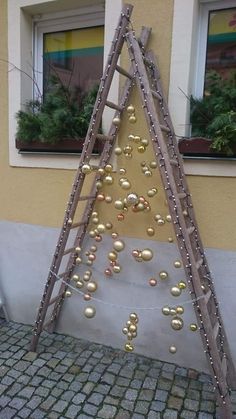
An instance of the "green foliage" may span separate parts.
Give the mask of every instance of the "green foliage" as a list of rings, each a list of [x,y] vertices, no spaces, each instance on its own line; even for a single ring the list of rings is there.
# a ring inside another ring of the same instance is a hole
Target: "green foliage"
[[[17,131],[16,135],[18,139],[26,143],[38,141],[46,143],[56,143],[63,139],[74,139],[78,140],[85,137],[86,135],[97,94],[98,88],[97,86],[87,93],[81,96],[80,100],[65,87],[56,76],[50,77],[50,84],[42,102],[38,101],[31,101],[26,104],[24,111],[20,110],[16,115],[17,121]]]
[[[229,155],[233,154],[233,148],[236,143],[236,72],[228,79],[224,79],[217,73],[212,71],[208,74],[207,81],[207,90],[204,97],[202,99],[190,98],[190,105],[191,109],[190,118],[192,125],[192,136],[210,138],[212,141],[211,148],[216,151],[225,153]]]

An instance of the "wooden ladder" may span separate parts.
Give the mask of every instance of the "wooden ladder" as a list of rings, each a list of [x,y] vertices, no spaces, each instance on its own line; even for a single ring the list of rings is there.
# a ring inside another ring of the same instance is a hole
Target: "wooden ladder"
[[[120,117],[127,103],[132,86],[135,81],[139,90],[156,159],[164,187],[169,208],[193,303],[205,352],[217,391],[222,418],[229,419],[233,418],[229,391],[229,387],[236,388],[236,375],[210,272],[198,230],[192,202],[184,173],[183,166],[166,101],[162,91],[159,72],[152,52],[145,53],[145,49],[150,33],[149,29],[143,28],[140,39],[136,39],[134,32],[129,30],[129,22],[132,9],[132,5],[124,5],[112,44],[104,74],[102,78],[78,169],[69,199],[62,228],[56,248],[36,320],[31,346],[32,351],[36,350],[39,338],[42,330],[54,330],[65,296],[67,288],[72,276],[93,209],[97,193],[97,183],[101,176],[98,169],[103,169],[109,161],[117,136],[118,128],[113,122],[107,135],[98,134],[104,108],[107,106],[115,110],[115,116]],[[90,162],[94,145],[96,138],[103,142],[103,148],[89,195],[85,196],[81,195],[85,177],[85,168]],[[107,100],[111,84],[115,70],[127,78],[118,105]],[[132,67],[127,71],[118,65],[118,61],[124,42],[126,42]],[[82,201],[87,202],[81,219],[78,223],[74,218],[77,208]],[[77,231],[72,246],[67,247],[71,231]],[[60,274],[60,269],[63,264],[63,257],[70,255],[64,271]],[[52,297],[59,277],[63,281],[57,291],[56,296]],[[45,319],[50,306],[51,312],[49,320]]]

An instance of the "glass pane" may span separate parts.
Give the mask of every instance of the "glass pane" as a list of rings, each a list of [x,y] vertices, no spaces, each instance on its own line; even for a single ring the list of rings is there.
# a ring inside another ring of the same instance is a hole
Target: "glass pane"
[[[208,35],[207,42],[206,65],[206,74],[210,71],[214,70],[224,78],[228,78],[232,72],[236,70],[236,8],[212,11],[209,14]]]
[[[43,78],[44,82],[43,91],[47,90],[49,78],[52,75],[59,77],[63,85],[74,91],[79,95],[90,90],[96,84],[98,84],[102,75],[103,65],[104,26],[79,29],[44,34],[44,44],[43,48],[44,53],[43,57],[44,59]]]

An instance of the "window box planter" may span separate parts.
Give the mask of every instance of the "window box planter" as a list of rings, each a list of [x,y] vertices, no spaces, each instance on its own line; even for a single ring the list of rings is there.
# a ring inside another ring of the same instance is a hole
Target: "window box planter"
[[[16,139],[15,143],[16,147],[19,151],[19,153],[30,152],[35,153],[39,152],[40,153],[60,153],[64,154],[66,153],[81,154],[83,147],[84,139],[74,140],[76,139],[65,139],[61,140],[57,143],[53,144],[49,143],[44,143],[39,141],[35,141],[30,143],[26,143],[18,139]],[[102,150],[102,142],[96,141],[94,148],[93,154],[100,154]]]
[[[195,157],[202,157],[225,158],[236,158],[236,145],[234,148],[234,154],[229,155],[225,153],[217,151],[211,148],[211,140],[206,138],[200,137],[194,137],[192,138],[188,138],[180,140],[178,144],[180,153],[184,155],[184,156]]]

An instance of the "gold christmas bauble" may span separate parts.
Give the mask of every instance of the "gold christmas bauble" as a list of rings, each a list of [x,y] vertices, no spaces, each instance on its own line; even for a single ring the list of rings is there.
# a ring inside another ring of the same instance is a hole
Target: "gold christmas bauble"
[[[177,317],[173,317],[173,319],[171,321],[171,327],[175,330],[177,331],[182,329],[184,324],[182,319],[180,317],[176,316]]]
[[[94,230],[90,230],[92,231],[89,231],[89,235],[91,238],[95,238],[96,234]]]
[[[170,308],[170,315],[172,315],[172,316],[177,314],[176,309],[174,308]]]
[[[163,271],[159,272],[159,275],[160,279],[165,280],[168,278],[168,273],[166,271]]]
[[[131,186],[130,182],[126,180],[127,181],[123,181],[121,185],[122,189],[123,189],[127,190],[131,188]]]
[[[105,224],[106,229],[109,230],[113,228],[113,227],[112,223],[108,222]]]
[[[147,147],[149,144],[149,140],[144,138],[141,140],[141,145],[144,145],[142,146]]]
[[[102,181],[97,181],[96,184],[96,186],[98,190],[102,188],[103,184]]]
[[[125,326],[122,330],[123,334],[125,334],[125,336],[128,332],[128,328],[126,327]]]
[[[81,170],[83,174],[87,174],[91,173],[92,169],[90,165],[88,164],[84,164],[81,169]]]
[[[127,113],[129,114],[133,114],[135,111],[135,109],[133,105],[131,104],[127,106]]]
[[[94,308],[95,307],[90,306],[86,307],[84,311],[84,315],[88,318],[93,318],[96,314],[96,309]]]
[[[137,120],[135,115],[133,114],[132,113],[129,117],[129,122],[133,124],[134,122],[135,124]]]
[[[112,251],[108,253],[108,259],[111,261],[116,261],[117,259],[117,253],[114,251]]]
[[[106,164],[104,168],[105,172],[107,173],[111,173],[113,170],[113,168],[112,164]]]
[[[162,219],[158,219],[157,222],[157,223],[159,226],[163,226],[165,223],[166,222]]]
[[[177,350],[176,346],[172,345],[169,347],[169,351],[171,354],[175,354]]]
[[[181,290],[178,286],[173,286],[170,291],[172,295],[172,296],[176,297],[180,296],[182,291]]]
[[[100,167],[98,170],[98,174],[101,176],[103,176],[105,172],[104,168]]]
[[[106,175],[108,176],[105,176],[103,180],[104,184],[110,185],[113,184],[114,180],[112,176],[110,175]]]
[[[171,220],[171,215],[168,214],[166,217],[166,221],[169,222],[171,222],[172,218]]]
[[[88,282],[86,287],[89,292],[95,292],[97,289],[97,283],[95,281],[92,281]]]
[[[70,226],[73,224],[73,221],[70,217],[67,221],[67,225]]]
[[[89,281],[91,276],[85,273],[84,272],[83,279],[86,283],[87,282]]]
[[[176,309],[176,313],[179,314],[183,314],[184,312],[184,307],[180,306],[177,306]]]
[[[121,119],[118,117],[114,117],[112,121],[115,126],[119,126],[121,122]]]
[[[81,251],[81,247],[77,246],[75,249],[75,253],[80,253]]]
[[[77,257],[75,261],[77,265],[81,264],[82,260],[80,257]]]
[[[154,197],[155,195],[155,191],[152,189],[148,190],[147,193],[148,197]]]
[[[148,227],[146,231],[148,236],[151,236],[149,237],[154,236],[155,232],[154,228],[150,227]]]
[[[178,287],[181,289],[186,289],[186,283],[184,281],[180,281],[178,284]]]
[[[84,286],[84,282],[82,280],[78,280],[76,283],[76,287],[78,288],[82,288]]]
[[[119,174],[122,175],[126,174],[126,169],[124,168],[120,168],[119,170]]]
[[[126,145],[123,149],[123,151],[125,154],[129,154],[132,153],[133,149],[134,148],[130,145]]]
[[[193,323],[191,324],[190,324],[189,328],[191,331],[195,331],[194,332],[198,330],[198,328],[197,324]]]
[[[96,255],[92,253],[91,252],[88,256],[88,260],[90,261],[94,261],[96,259]]]
[[[155,161],[151,161],[149,165],[151,166],[149,167],[153,169],[157,168],[157,162]]]
[[[152,172],[150,170],[146,170],[144,173],[145,176],[147,177],[151,177],[152,176]]]
[[[103,224],[99,224],[98,223],[97,228],[98,233],[104,233],[105,231],[105,225]]]
[[[136,313],[131,313],[129,316],[130,320],[133,321],[137,321],[138,319],[138,317]]]
[[[145,249],[141,251],[141,256],[144,261],[150,261],[153,257],[153,253],[151,249]]]
[[[131,324],[129,327],[129,331],[132,332],[132,333],[137,331],[137,326],[135,324]]]
[[[154,220],[157,221],[163,218],[162,217],[160,214],[156,214],[154,217]]]
[[[125,351],[128,352],[132,352],[134,350],[134,346],[129,342],[128,341],[125,345]]]
[[[122,210],[124,208],[124,204],[122,200],[120,199],[119,199],[115,201],[114,204],[115,208],[119,210]]]
[[[139,153],[143,153],[147,150],[146,149],[143,145],[139,145],[141,146],[138,146],[137,150]]]
[[[96,252],[97,250],[97,246],[96,245],[92,245],[90,248],[91,253],[92,252]]]
[[[72,276],[72,280],[76,282],[77,281],[79,280],[79,275],[76,275],[76,274]]]
[[[92,223],[96,225],[97,224],[99,223],[99,219],[97,217],[93,217],[92,219]]]
[[[72,293],[70,290],[66,290],[65,293],[65,297],[71,297]]]
[[[171,237],[169,237],[168,240],[169,243],[173,243],[173,238]]]
[[[141,137],[137,135],[135,136],[134,137],[134,141],[136,144],[140,143],[141,139]]]
[[[174,267],[177,268],[181,268],[182,264],[181,261],[177,260],[174,262]]]
[[[106,196],[102,193],[99,193],[97,196],[97,200],[101,202],[102,201],[104,201],[105,197]]]
[[[118,265],[115,265],[113,268],[113,272],[116,273],[120,273],[121,269],[122,268]]]
[[[114,250],[118,252],[120,252],[120,251],[124,250],[125,246],[125,243],[121,240],[116,240],[115,242],[114,240],[113,246]]]
[[[162,309],[162,313],[165,315],[170,315],[170,308],[168,306],[164,306]]]
[[[116,147],[114,150],[115,155],[119,156],[120,155],[122,154],[122,150],[121,147]]]

